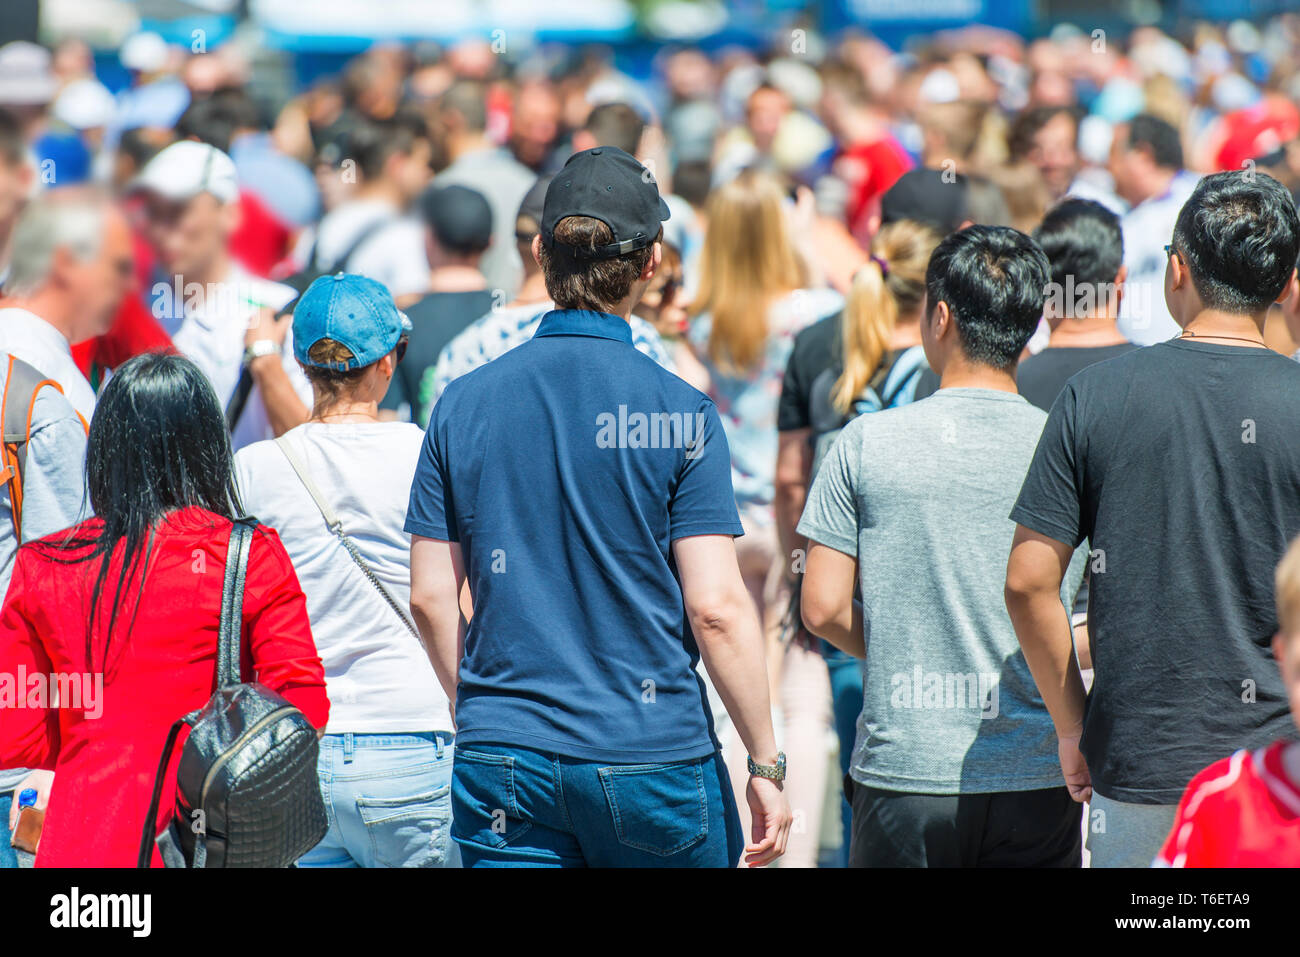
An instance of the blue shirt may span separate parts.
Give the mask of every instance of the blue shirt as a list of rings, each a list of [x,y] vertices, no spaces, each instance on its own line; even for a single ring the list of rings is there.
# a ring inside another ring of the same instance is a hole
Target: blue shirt
[[[406,530],[415,535],[460,543],[475,604],[460,668],[456,710],[458,742],[517,745],[583,759],[627,763],[682,760],[710,754],[718,747],[696,664],[699,652],[688,625],[671,550],[672,540],[701,534],[742,534],[731,485],[729,447],[710,399],[635,349],[628,322],[604,313],[561,309],[546,314],[532,340],[451,383],[434,407],[411,493]]]

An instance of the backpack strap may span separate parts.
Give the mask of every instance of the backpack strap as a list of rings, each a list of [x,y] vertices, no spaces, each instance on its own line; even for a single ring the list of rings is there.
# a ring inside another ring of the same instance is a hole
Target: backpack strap
[[[246,518],[233,521],[225,567],[219,631],[217,665],[217,687],[222,689],[234,687],[241,683],[240,653],[243,599],[249,553],[257,520]]]
[[[7,484],[10,492],[11,516],[17,540],[21,544],[21,517],[23,501],[23,480],[27,449],[31,434],[31,425],[38,393],[44,388],[50,387],[63,394],[62,386],[34,367],[11,354],[8,359],[3,397],[0,401],[0,418],[3,430],[3,447],[0,480]],[[84,429],[86,422],[78,415]]]
[[[152,861],[152,851],[155,844],[156,820],[167,770],[180,730],[196,717],[197,712],[193,712],[178,719],[172,724],[166,739],[156,775],[150,804],[142,832],[136,868],[150,868]]]
[[[920,373],[929,366],[922,346],[917,345],[905,350],[893,364],[881,389],[882,408],[889,408],[898,403],[906,396],[910,400],[909,390],[913,395]]]

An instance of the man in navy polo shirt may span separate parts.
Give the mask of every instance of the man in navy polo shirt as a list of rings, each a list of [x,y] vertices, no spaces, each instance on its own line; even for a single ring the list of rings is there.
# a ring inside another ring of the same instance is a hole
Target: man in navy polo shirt
[[[547,190],[541,232],[532,245],[556,309],[545,316],[532,340],[450,384],[434,408],[411,495],[406,529],[412,534],[412,608],[440,680],[454,702],[459,742],[453,777],[453,831],[466,866],[736,866],[743,849],[749,866],[764,865],[783,854],[792,816],[781,788],[786,763],[775,747],[759,623],[738,569],[732,538],[742,533],[731,488],[727,445],[712,401],[634,349],[628,319],[660,262],[661,223],[669,214],[652,176],[628,153],[607,146],[574,154]],[[702,657],[751,757],[748,797],[755,824],[746,846],[696,664]],[[460,615],[459,593],[467,578],[475,612],[467,627]]]

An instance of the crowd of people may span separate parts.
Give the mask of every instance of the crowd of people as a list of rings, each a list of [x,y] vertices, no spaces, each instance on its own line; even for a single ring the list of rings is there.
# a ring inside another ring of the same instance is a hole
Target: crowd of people
[[[174,781],[182,754],[158,767],[170,726],[214,693],[230,531],[246,515],[258,519],[243,581],[241,674],[282,696],[320,732],[317,774],[328,830],[296,866],[1217,866],[1300,865],[1300,217],[1300,16],[1265,23],[1194,24],[1177,38],[1147,27],[1120,38],[1064,26],[1035,41],[972,26],[894,51],[868,35],[776,37],[767,51],[664,47],[645,76],[623,73],[606,50],[378,45],[286,100],[271,103],[239,44],[194,54],[142,33],[120,51],[132,83],[113,95],[98,81],[86,44],[0,46],[0,341],[4,435],[0,536],[0,791],[3,865],[133,866],[159,772]],[[43,816],[38,845],[21,839],[24,815]],[[147,833],[163,833],[176,810],[166,800]]]

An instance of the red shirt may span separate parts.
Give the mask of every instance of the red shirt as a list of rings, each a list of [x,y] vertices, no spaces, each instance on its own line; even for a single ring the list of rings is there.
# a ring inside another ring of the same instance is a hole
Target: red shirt
[[[1206,768],[1192,779],[1180,803],[1171,833],[1157,858],[1156,866],[1181,867],[1300,867],[1300,785],[1287,774],[1282,761],[1284,749],[1298,745],[1279,740],[1267,748],[1251,752],[1243,750]]]
[[[230,521],[199,509],[185,509],[166,519],[156,531],[143,590],[136,572],[124,588],[110,643],[106,626],[121,575],[121,549],[114,558],[101,591],[103,606],[89,637],[90,605],[101,559],[68,563],[78,553],[51,546],[63,533],[20,548],[0,619],[0,766],[54,769],[55,775],[36,861],[37,866],[134,866],[157,767],[168,730],[178,717],[204,705],[215,688],[219,612]],[[300,708],[315,726],[323,729],[329,716],[323,668],[312,637],[304,597],[289,558],[274,530],[261,525],[251,545],[243,607],[242,659],[244,680],[256,679]],[[69,694],[54,707],[31,694],[33,676],[81,677],[81,701]],[[173,814],[176,770],[185,736],[183,731],[172,758],[157,821],[160,834]],[[74,530],[96,534],[101,521],[92,519]],[[14,684],[5,686],[4,675],[22,681],[15,707]],[[162,866],[155,848],[154,866]]]

